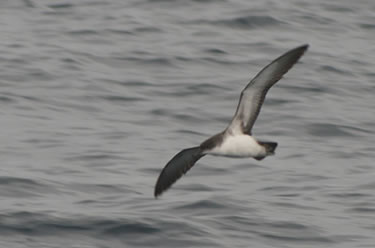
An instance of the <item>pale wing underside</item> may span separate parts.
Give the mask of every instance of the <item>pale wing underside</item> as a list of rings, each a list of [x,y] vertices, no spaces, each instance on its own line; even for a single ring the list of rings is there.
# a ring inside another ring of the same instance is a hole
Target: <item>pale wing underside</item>
[[[156,197],[166,190],[192,167],[200,158],[205,155],[201,153],[200,147],[194,147],[192,148],[184,149],[177,154],[169,161],[160,174],[155,187],[154,196]]]
[[[239,103],[235,114],[230,124],[226,130],[233,133],[242,133],[251,134],[251,130],[256,120],[264,100],[267,92],[276,82],[280,80],[285,73],[294,65],[307,49],[309,45],[304,45],[289,51],[276,59],[259,72],[250,82],[241,93]]]

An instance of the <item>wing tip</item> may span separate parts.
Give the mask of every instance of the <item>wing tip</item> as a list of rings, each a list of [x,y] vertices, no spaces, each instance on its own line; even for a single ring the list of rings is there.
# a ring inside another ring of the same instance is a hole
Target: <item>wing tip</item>
[[[161,194],[161,192],[157,192],[155,189],[154,194],[154,198],[157,199]]]
[[[156,200],[159,196],[163,195],[162,194],[166,189],[161,187],[159,183],[159,179],[155,187],[154,193],[154,197]]]
[[[310,45],[307,43],[304,44],[299,46],[292,50],[297,51],[295,50],[300,51],[301,51],[301,56],[306,52]]]
[[[156,200],[159,195],[160,194],[157,190],[157,186],[156,184],[154,191],[154,197]]]
[[[163,173],[163,170],[159,177],[156,183],[154,190],[154,198],[157,199],[167,188],[168,190],[168,187],[166,188],[161,185],[163,185],[161,181],[161,177]]]
[[[202,154],[200,146],[188,148],[181,151],[174,156],[167,164],[163,169],[160,174],[155,185],[154,192],[154,196],[156,200],[159,196],[166,191],[192,167],[204,154]]]

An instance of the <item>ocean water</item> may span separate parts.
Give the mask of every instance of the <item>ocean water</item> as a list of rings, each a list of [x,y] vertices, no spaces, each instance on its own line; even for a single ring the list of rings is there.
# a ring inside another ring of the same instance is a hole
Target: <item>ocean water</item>
[[[375,3],[371,0],[350,1],[344,0],[323,1],[229,0],[78,0],[49,1],[45,0],[0,1],[0,127],[0,200],[0,247],[98,247],[102,248],[137,247],[375,247],[375,71]],[[254,135],[260,139],[278,141],[276,155],[263,160],[223,158],[206,156],[167,192],[157,199],[153,198],[153,188],[159,173],[169,159],[181,149],[197,145],[206,138],[224,129],[233,116],[241,90],[256,73],[272,60],[288,50],[304,43],[310,44],[309,50],[285,77],[270,90],[254,129]]]

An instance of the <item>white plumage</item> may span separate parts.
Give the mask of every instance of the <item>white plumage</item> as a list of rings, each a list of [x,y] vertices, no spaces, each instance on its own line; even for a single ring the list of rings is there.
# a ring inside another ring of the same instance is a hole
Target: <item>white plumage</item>
[[[266,157],[266,150],[264,146],[262,146],[250,135],[239,134],[237,135],[231,135],[225,136],[223,141],[220,145],[215,147],[211,150],[203,151],[203,153],[214,155],[230,157],[236,157],[240,158],[249,157]]]

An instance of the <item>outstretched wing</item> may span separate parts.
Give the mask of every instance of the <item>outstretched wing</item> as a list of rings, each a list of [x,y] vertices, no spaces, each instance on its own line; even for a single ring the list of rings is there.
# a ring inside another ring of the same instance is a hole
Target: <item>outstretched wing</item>
[[[284,74],[295,64],[308,48],[307,44],[291,50],[276,59],[259,72],[250,82],[241,93],[239,103],[235,114],[227,130],[233,133],[242,133],[251,134],[251,130],[256,120],[268,90],[277,82],[281,79]]]
[[[160,174],[155,187],[154,196],[157,197],[170,187],[174,183],[194,165],[200,158],[204,156],[201,152],[200,147],[194,147],[192,148],[184,149],[177,154],[169,161]]]

